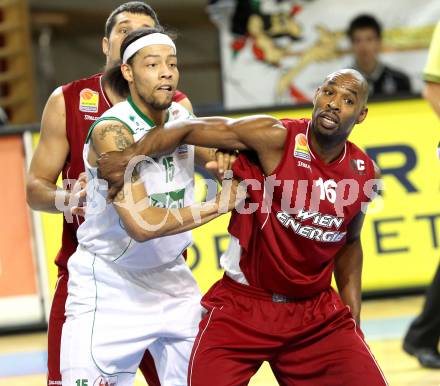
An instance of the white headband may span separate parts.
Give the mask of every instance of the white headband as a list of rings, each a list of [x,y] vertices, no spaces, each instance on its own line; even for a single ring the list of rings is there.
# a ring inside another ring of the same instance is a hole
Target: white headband
[[[174,54],[176,54],[176,47],[174,43],[169,36],[161,33],[153,33],[142,37],[138,39],[132,43],[125,49],[122,62],[123,64],[127,63],[127,60],[131,58],[136,52],[143,48],[147,46],[156,45],[168,45],[174,49]]]

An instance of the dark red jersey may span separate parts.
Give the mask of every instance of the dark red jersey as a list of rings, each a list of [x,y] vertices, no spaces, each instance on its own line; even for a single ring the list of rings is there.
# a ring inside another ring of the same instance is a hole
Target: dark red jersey
[[[233,165],[234,176],[243,179],[254,179],[254,186],[248,189],[249,195],[245,208],[251,203],[258,204],[258,210],[251,214],[239,214],[234,210],[229,227],[229,232],[238,239],[242,248],[240,266],[249,284],[269,291],[292,297],[310,297],[330,286],[335,256],[346,241],[347,227],[350,222],[370,200],[373,191],[374,165],[371,159],[355,145],[348,140],[341,155],[329,164],[325,163],[311,150],[308,129],[310,120],[281,120],[287,131],[284,154],[279,164],[272,174],[264,176],[259,165],[244,154]]]
[[[188,97],[185,94],[178,90],[176,90],[173,98],[173,101],[177,103],[181,101],[186,98]]]
[[[74,81],[63,86],[62,88],[65,101],[66,117],[66,133],[70,148],[70,152],[63,168],[62,175],[63,180],[77,180],[80,173],[84,171],[83,156],[83,149],[86,137],[91,124],[101,116],[105,111],[109,109],[112,105],[104,90],[102,83],[102,74],[96,74],[86,78]],[[61,248],[57,256],[55,261],[57,265],[62,267],[67,268],[67,260],[75,251],[78,244],[76,236],[76,231],[83,219],[74,215],[73,222],[67,222],[65,217],[63,220],[63,231]],[[178,102],[187,97],[181,92],[176,91],[173,101]],[[63,186],[68,189],[72,188],[72,184]]]

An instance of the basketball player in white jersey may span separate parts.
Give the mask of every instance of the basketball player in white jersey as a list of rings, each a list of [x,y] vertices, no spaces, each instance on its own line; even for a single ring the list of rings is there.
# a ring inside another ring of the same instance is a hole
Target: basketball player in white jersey
[[[231,210],[235,200],[235,182],[229,200],[219,194],[213,202],[193,204],[194,150],[192,146],[183,146],[139,164],[131,180],[125,184],[113,203],[105,205],[107,196],[106,185],[101,183],[97,177],[96,161],[101,153],[125,149],[156,126],[162,126],[167,122],[189,118],[190,114],[184,107],[171,101],[178,82],[176,50],[174,43],[166,34],[156,29],[141,29],[128,34],[121,46],[122,65],[107,75],[108,79],[121,95],[128,91],[129,99],[110,108],[91,126],[84,149],[85,169],[89,179],[85,221],[78,230],[79,247],[69,260],[68,298],[66,304],[66,321],[63,328],[61,348],[61,369],[63,386],[110,385],[124,386],[133,385],[136,371],[146,348],[153,356],[162,386],[186,386],[188,361],[201,317],[200,292],[182,254],[191,243],[190,230],[219,216],[221,211]]]

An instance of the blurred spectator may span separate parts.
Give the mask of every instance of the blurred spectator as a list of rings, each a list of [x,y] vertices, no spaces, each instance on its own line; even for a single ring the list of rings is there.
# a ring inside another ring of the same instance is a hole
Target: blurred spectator
[[[411,93],[410,79],[407,75],[388,66],[381,62],[379,56],[382,45],[382,28],[378,21],[372,16],[368,15],[360,15],[352,20],[349,26],[347,34],[351,42],[354,61],[352,67],[362,73],[369,83],[370,91],[370,96],[377,96],[390,95],[398,93]]]
[[[440,338],[440,265],[439,265],[433,280],[427,291],[425,301],[422,312],[412,323],[404,339],[403,348],[408,354],[416,356],[423,367],[434,368],[440,369],[440,355],[438,350],[438,346]],[[440,119],[440,21],[436,27],[429,50],[427,63],[423,75],[425,86],[423,93],[424,97],[428,100]]]
[[[7,116],[4,110],[0,106],[0,126],[6,125],[8,121]]]

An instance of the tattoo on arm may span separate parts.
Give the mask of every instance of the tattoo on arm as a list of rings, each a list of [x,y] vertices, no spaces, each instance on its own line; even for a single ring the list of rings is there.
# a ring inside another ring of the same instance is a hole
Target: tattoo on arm
[[[104,140],[106,136],[110,134],[114,137],[114,141],[117,149],[121,151],[132,145],[133,142],[127,137],[128,130],[123,126],[119,124],[111,124],[100,129],[99,134],[99,139]]]

